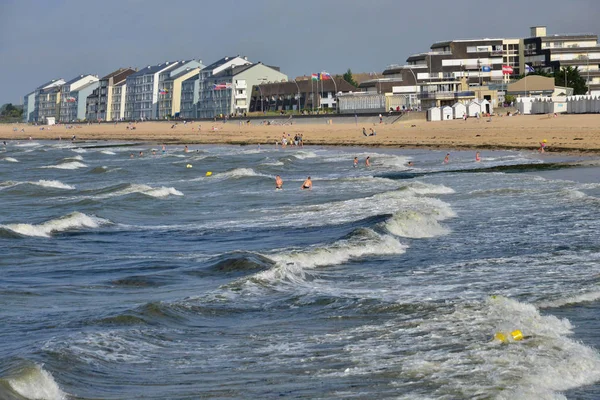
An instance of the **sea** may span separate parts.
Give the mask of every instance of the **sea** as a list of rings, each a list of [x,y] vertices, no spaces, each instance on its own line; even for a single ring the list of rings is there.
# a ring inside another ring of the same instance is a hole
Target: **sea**
[[[600,165],[593,157],[526,151],[481,151],[482,162],[475,162],[475,151],[311,146],[297,147],[210,145],[169,145],[121,142],[9,141],[0,152],[0,399],[423,399],[599,399],[600,395]],[[300,190],[308,175],[313,181],[313,190]],[[283,190],[275,190],[275,175],[283,177]]]

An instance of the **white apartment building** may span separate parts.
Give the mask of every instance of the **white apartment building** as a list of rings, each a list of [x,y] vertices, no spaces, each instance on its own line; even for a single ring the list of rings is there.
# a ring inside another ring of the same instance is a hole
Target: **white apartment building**
[[[34,101],[34,111],[32,115],[32,119],[28,122],[44,122],[47,117],[57,117],[60,109],[61,89],[66,82],[61,78],[47,83],[37,88],[35,92]]]
[[[185,119],[193,119],[198,118],[197,113],[197,106],[199,95],[199,81],[200,83],[199,75],[200,71],[198,71],[198,74],[182,81],[181,86],[181,95],[180,118]]]
[[[215,108],[213,84],[208,83],[210,77],[221,72],[226,69],[237,66],[249,65],[253,64],[245,57],[238,56],[229,57],[231,56],[225,57],[207,66],[201,70],[199,75],[198,90],[197,113],[197,118],[212,118],[220,113],[215,114]],[[223,109],[228,109],[227,107],[223,106]]]
[[[158,119],[165,119],[171,117],[179,117],[181,106],[182,82],[190,77],[198,77],[199,72],[204,66],[200,60],[188,60],[179,62],[176,67],[159,74],[158,97]]]
[[[66,122],[71,122],[85,120],[86,116],[87,98],[98,86],[99,79],[96,75],[87,75],[80,75],[65,83],[62,87],[60,101],[60,110],[57,116],[57,121]]]

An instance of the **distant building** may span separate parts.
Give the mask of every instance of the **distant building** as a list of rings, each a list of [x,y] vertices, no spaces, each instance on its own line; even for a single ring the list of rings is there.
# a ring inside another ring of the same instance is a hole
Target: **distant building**
[[[586,79],[590,94],[600,94],[600,47],[598,43],[598,34],[561,34],[547,35],[546,26],[536,26],[531,28],[530,37],[523,39],[524,47],[524,63],[534,69],[547,69],[556,71],[561,68],[570,66],[578,69],[582,77]]]
[[[114,99],[118,98],[123,90],[127,77],[136,72],[134,68],[121,68],[105,76],[99,80],[98,88],[88,97],[88,110],[85,119],[93,121],[97,120],[102,121],[107,121],[117,120],[121,119],[120,110],[113,114],[114,106]],[[117,84],[120,88],[115,91]],[[120,102],[120,98],[116,101]]]
[[[199,74],[198,90],[197,113],[197,118],[213,118],[215,115],[215,104],[214,86],[208,81],[212,76],[219,73],[228,68],[253,64],[245,57],[238,56],[230,56],[224,57],[205,67]]]
[[[207,89],[203,93],[205,97],[199,99],[199,110],[201,118],[234,115],[241,115],[248,112],[250,104],[253,85],[254,86],[264,83],[287,81],[287,76],[279,71],[278,68],[265,65],[260,63],[234,66],[233,65],[223,70],[204,79],[203,83]]]
[[[179,62],[176,67],[160,74],[159,78],[158,99],[158,119],[164,119],[170,117],[176,117],[180,116],[181,104],[182,82],[190,78],[197,78],[200,70],[205,67],[200,61],[192,60]]]
[[[177,62],[167,62],[160,64],[146,67],[130,75],[126,79],[126,98],[124,114],[124,119],[129,120],[156,119],[158,112],[158,94],[159,74],[165,71],[172,69],[176,66]]]
[[[302,77],[292,81],[285,82],[263,83],[254,86],[249,108],[250,112],[273,111],[280,111],[315,110],[323,108],[333,109],[337,109],[337,94],[355,92],[359,90],[341,78],[334,78],[318,81],[314,81],[309,77]]]
[[[99,79],[96,75],[80,75],[66,82],[61,88],[60,111],[57,117],[57,121],[62,122],[69,122],[85,120],[86,116],[87,98],[98,86]]]
[[[22,121],[25,122],[29,122],[33,120],[33,118],[35,111],[35,91],[24,96],[23,101],[23,112]]]
[[[199,87],[200,77],[199,79],[200,69],[197,74],[190,77],[182,81],[181,86],[181,95],[180,118],[185,119],[193,119],[198,118],[197,110],[197,106],[199,97]]]
[[[507,94],[519,97],[546,97],[569,96],[573,95],[573,88],[568,88],[556,86],[554,78],[535,75],[529,75],[507,86]]]
[[[37,88],[34,95],[34,111],[31,120],[28,122],[44,122],[47,117],[57,118],[60,109],[61,89],[65,82],[62,78],[60,79],[53,80]]]

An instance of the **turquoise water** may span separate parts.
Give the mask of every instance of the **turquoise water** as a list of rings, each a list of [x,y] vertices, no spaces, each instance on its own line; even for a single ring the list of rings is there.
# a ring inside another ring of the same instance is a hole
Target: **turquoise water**
[[[476,164],[474,152],[451,152],[450,163],[441,163],[447,151],[318,147],[293,148],[217,146],[168,147],[164,154],[159,145],[63,142],[11,142],[0,155],[0,243],[4,252],[0,264],[0,398],[15,399],[373,398],[416,399],[596,399],[600,394],[599,319],[600,244],[598,239],[600,194],[597,167],[571,167],[560,163],[574,158],[529,152],[482,152],[483,161]],[[492,339],[497,332],[507,333],[519,328],[527,339],[503,344]],[[308,175],[313,178],[313,191],[299,190]],[[284,179],[284,191],[273,190],[277,173]],[[359,168],[352,168],[353,157],[360,157]],[[372,167],[363,166],[369,155]]]

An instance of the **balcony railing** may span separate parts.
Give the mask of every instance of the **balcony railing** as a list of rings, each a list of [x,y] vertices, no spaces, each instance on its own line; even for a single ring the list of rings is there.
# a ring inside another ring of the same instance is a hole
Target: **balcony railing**
[[[425,99],[455,99],[467,97],[475,97],[475,91],[450,92],[452,91],[439,91],[437,92],[425,92],[420,94],[418,98]]]

